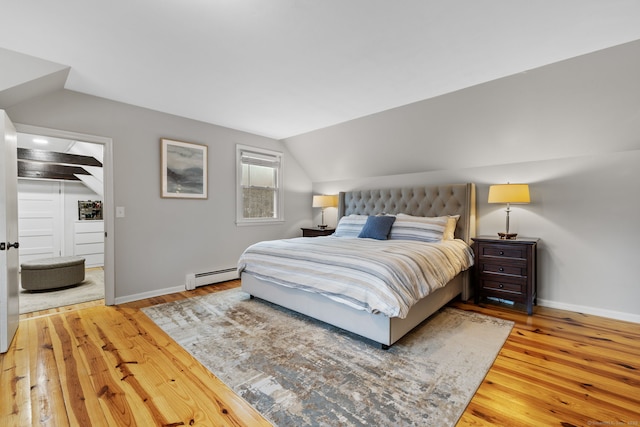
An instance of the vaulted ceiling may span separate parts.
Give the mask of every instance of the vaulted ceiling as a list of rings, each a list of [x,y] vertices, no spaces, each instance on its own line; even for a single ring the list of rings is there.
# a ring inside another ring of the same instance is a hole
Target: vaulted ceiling
[[[397,2],[382,0],[292,0],[130,1],[82,2],[70,0],[47,2],[3,0],[0,33],[0,107],[6,108],[26,98],[63,86],[67,89],[279,139],[286,138],[436,96],[640,38],[640,2],[633,0],[457,0],[412,0]]]

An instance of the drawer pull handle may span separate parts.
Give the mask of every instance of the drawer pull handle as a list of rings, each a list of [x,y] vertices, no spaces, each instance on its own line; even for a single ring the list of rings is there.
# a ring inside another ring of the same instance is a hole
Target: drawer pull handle
[[[501,289],[505,287],[504,286],[503,284],[499,284],[499,288]]]
[[[503,267],[499,267],[499,271],[502,272],[504,272],[504,268]]]
[[[504,255],[504,251],[500,250],[502,251],[499,251],[499,255]]]

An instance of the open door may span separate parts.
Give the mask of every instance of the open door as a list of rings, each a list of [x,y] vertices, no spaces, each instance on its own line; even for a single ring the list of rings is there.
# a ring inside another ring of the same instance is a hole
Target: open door
[[[17,330],[19,322],[19,313],[18,238],[17,181],[17,134],[15,128],[4,110],[0,110],[0,353],[6,353]]]

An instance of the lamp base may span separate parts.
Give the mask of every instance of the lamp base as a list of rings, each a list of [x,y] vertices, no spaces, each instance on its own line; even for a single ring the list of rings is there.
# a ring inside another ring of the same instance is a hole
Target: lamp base
[[[517,235],[517,233],[509,233],[499,232],[497,233],[500,238],[500,239],[509,240],[515,240]]]
[[[323,225],[320,225],[316,226],[320,229],[325,229],[329,226],[327,225],[321,224]]]

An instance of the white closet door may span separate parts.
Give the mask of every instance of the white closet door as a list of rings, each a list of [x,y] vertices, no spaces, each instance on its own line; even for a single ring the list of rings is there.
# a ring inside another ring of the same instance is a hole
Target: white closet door
[[[17,168],[16,131],[11,121],[4,110],[0,110],[0,353],[6,353],[19,325],[19,302],[18,255],[20,243],[17,222]],[[7,393],[3,382],[3,400]]]
[[[18,204],[20,251],[20,263],[34,259],[55,257],[62,256],[64,226],[63,219],[63,208],[60,183],[56,181],[18,179]]]

